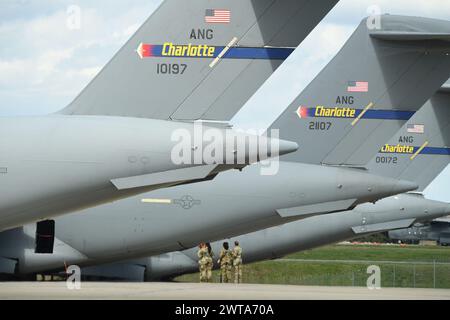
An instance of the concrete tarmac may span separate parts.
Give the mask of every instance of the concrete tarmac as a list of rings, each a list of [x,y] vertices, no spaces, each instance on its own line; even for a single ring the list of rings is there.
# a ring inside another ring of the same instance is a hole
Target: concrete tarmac
[[[165,283],[108,283],[82,282],[80,290],[68,290],[65,282],[6,282],[0,284],[0,299],[19,300],[23,299],[30,300],[168,300],[297,300],[332,300],[336,299],[343,300],[430,300],[450,300],[450,290],[445,289],[383,288],[379,290],[371,290],[361,287],[328,287],[296,286],[285,285],[225,284]]]

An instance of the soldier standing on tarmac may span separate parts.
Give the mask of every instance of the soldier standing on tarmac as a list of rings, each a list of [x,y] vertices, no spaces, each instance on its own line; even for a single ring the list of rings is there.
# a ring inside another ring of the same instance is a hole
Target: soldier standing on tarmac
[[[206,282],[208,281],[207,274],[207,266],[209,259],[208,249],[205,243],[201,243],[199,246],[199,249],[197,253],[198,257],[199,268],[200,276],[200,281],[201,283]]]
[[[238,241],[235,241],[235,246],[232,252],[233,262],[233,264],[235,276],[234,282],[237,284],[242,282],[242,249],[240,246]]]
[[[207,261],[206,266],[206,274],[207,282],[212,282],[212,272],[214,265],[213,259],[214,257],[214,253],[213,251],[210,243],[206,243],[206,246],[208,253]]]
[[[227,283],[231,281],[232,256],[230,251],[228,242],[223,242],[223,247],[220,253],[218,263],[220,264],[221,274],[221,283]]]

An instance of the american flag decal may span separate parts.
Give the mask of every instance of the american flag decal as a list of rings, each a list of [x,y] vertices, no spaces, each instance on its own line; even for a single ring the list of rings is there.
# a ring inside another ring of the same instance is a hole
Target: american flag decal
[[[227,24],[231,22],[231,12],[230,10],[218,9],[207,9],[205,15],[205,22],[208,23],[222,23]]]
[[[347,92],[368,92],[369,90],[369,84],[368,82],[360,81],[349,81],[348,84]]]
[[[423,134],[425,131],[425,127],[424,125],[414,124],[408,124],[407,127],[407,131],[408,133],[412,133]]]

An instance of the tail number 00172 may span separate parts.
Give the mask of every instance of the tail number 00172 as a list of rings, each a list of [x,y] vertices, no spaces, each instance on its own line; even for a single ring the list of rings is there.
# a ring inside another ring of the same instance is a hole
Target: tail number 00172
[[[377,156],[376,159],[376,163],[379,164],[398,164],[398,159],[397,157],[387,156]]]

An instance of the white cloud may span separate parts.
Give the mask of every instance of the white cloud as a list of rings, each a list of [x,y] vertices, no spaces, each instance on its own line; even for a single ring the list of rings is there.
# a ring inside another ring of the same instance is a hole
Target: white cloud
[[[67,75],[70,77],[75,77],[80,76],[91,79],[95,77],[101,69],[101,67],[90,67],[92,68],[88,68],[76,69],[68,70]]]
[[[53,8],[49,14],[38,14],[26,20],[20,19],[11,19],[0,24],[0,41],[9,45],[0,47],[0,114],[10,113],[13,108],[17,114],[36,113],[45,113],[62,108],[90,81],[126,41],[139,27],[159,1],[134,1],[141,6],[132,6],[126,10],[118,11],[112,16],[110,10],[88,4],[81,4],[81,30],[70,30],[67,26],[67,20],[69,16],[67,10],[68,1],[60,1],[67,3]],[[0,12],[7,5],[0,3]],[[30,100],[38,102],[29,105]],[[124,7],[123,1],[117,6]],[[102,1],[109,7],[110,3]],[[15,109],[10,106],[16,104]]]

